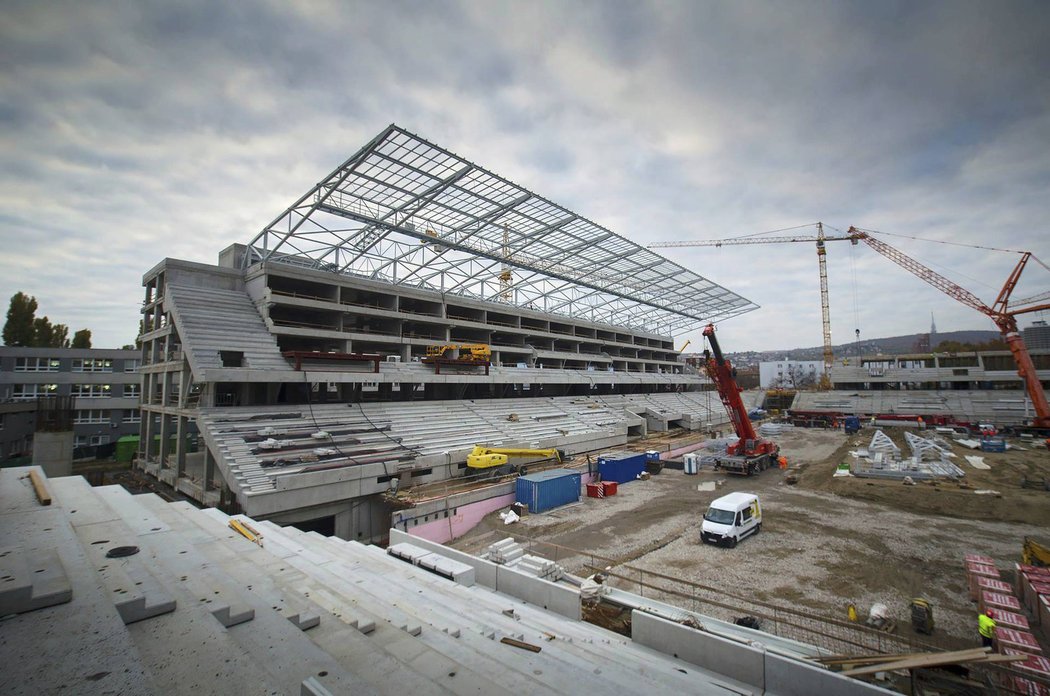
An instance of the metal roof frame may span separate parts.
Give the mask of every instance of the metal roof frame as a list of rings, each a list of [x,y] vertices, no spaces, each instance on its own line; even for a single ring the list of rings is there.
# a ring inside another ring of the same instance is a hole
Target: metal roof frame
[[[411,133],[393,123],[264,228],[248,245],[244,266],[267,261],[285,263],[518,306],[611,325],[673,335],[759,308],[755,303],[599,225]],[[499,276],[510,268],[511,280]]]

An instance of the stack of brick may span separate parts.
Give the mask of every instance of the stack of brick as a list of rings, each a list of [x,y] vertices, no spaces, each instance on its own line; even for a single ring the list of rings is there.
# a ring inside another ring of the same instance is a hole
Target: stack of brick
[[[971,600],[979,602],[981,591],[978,580],[982,578],[999,581],[1001,579],[999,569],[994,565],[994,560],[989,557],[975,554],[967,554],[965,558],[965,564],[970,595]]]
[[[991,557],[975,554],[966,554],[965,561],[970,597],[978,603],[979,610],[996,621],[994,644],[996,650],[1004,654],[1023,655],[1025,660],[1010,664],[1014,674],[1003,674],[1003,686],[1016,692],[1041,696],[1050,696],[1050,689],[1043,685],[1044,680],[1050,681],[1050,661],[1044,655],[1041,645],[1031,630],[1030,622],[1024,614],[1026,608],[1037,624],[1042,617],[1045,626],[1050,626],[1050,612],[1041,617],[1039,612],[1041,603],[1050,611],[1050,599],[1039,594],[1045,582],[1050,584],[1050,569],[1034,569],[1030,566],[1015,565],[1015,582],[1013,586],[1001,579],[999,571]],[[1029,675],[1039,678],[1038,683],[1021,675]]]
[[[1050,568],[1040,567],[1021,564],[1015,564],[1015,592],[1032,617],[1035,624],[1039,625],[1044,635],[1050,639]]]

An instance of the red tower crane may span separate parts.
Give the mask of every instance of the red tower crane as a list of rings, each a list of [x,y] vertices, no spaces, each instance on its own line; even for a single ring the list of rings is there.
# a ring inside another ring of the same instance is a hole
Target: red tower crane
[[[1050,309],[1050,302],[1013,309],[1008,308],[1010,298],[1028,261],[1032,256],[1031,252],[1021,252],[1021,258],[1005,282],[994,304],[990,307],[970,292],[886,243],[873,237],[866,231],[851,226],[848,231],[849,236],[861,241],[879,253],[954,299],[990,317],[999,329],[1011,352],[1036,414],[1031,424],[1038,429],[1050,429],[1050,408],[1032,360],[1018,328],[1016,319],[1017,315]],[[1046,297],[1045,293],[1032,298],[1027,298],[1021,302],[1037,301]]]

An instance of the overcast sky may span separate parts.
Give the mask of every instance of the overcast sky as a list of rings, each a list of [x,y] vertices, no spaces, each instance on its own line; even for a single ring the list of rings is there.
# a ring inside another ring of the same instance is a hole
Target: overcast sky
[[[643,245],[659,241],[726,238],[814,222],[959,243],[1030,250],[1050,265],[1050,2],[682,2],[418,2],[126,2],[5,2],[0,48],[0,302],[20,290],[35,295],[50,320],[93,331],[96,348],[130,343],[136,333],[142,274],[166,256],[213,263],[223,246],[248,241],[274,217],[392,121]],[[720,327],[723,347],[731,351],[820,345],[821,331],[817,262],[812,244],[668,250],[666,255],[763,306]],[[833,341],[925,331],[933,311],[939,331],[994,328],[989,320],[931,288],[866,247],[828,244]],[[991,303],[1019,256],[893,237],[884,238]],[[1015,296],[1026,297],[1050,289],[1050,272],[1033,262]]]

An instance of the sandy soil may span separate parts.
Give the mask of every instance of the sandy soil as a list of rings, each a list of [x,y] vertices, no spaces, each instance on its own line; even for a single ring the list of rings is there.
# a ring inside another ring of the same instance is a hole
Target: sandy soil
[[[854,603],[863,616],[874,602],[886,603],[901,625],[897,632],[909,633],[908,608],[911,598],[922,596],[933,603],[939,643],[968,645],[975,641],[976,610],[966,594],[963,554],[977,552],[994,557],[1002,570],[1018,560],[1024,535],[1048,536],[1050,528],[1050,492],[1021,489],[1021,476],[1050,478],[1050,452],[1035,450],[984,455],[991,471],[974,470],[961,457],[974,452],[959,447],[956,461],[967,471],[966,484],[945,483],[907,486],[895,481],[831,478],[837,464],[848,458],[848,450],[868,443],[870,430],[848,439],[841,431],[788,430],[777,439],[798,477],[798,485],[785,484],[785,471],[771,470],[750,478],[728,477],[718,472],[703,471],[694,477],[669,469],[647,481],[620,485],[620,495],[603,500],[591,499],[549,513],[529,515],[513,527],[513,532],[561,546],[534,547],[533,552],[555,559],[571,572],[588,573],[591,565],[605,562],[589,558],[590,553],[630,566],[720,588],[739,596],[803,609],[822,616],[845,620],[848,603]],[[702,544],[699,539],[700,518],[710,501],[732,490],[759,493],[764,507],[762,532],[729,549]],[[495,514],[453,545],[475,553],[509,532]],[[974,489],[995,489],[1000,495],[977,495]]]

